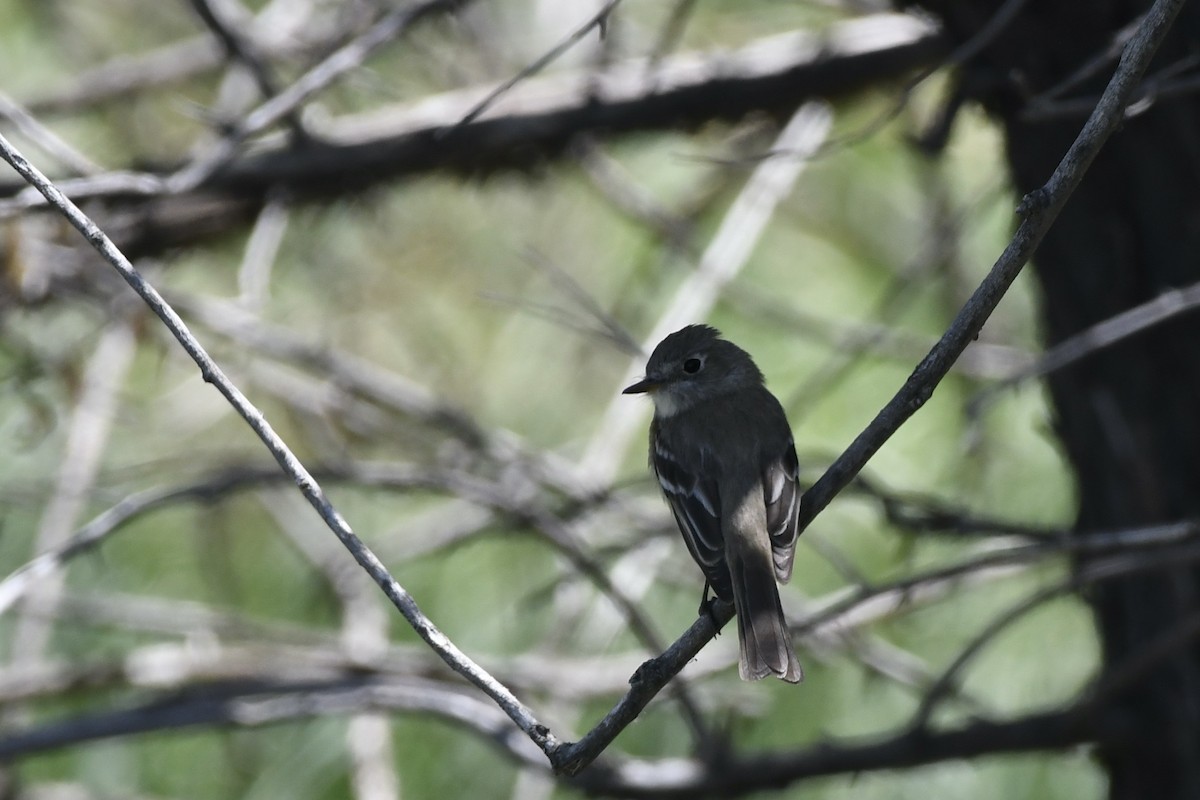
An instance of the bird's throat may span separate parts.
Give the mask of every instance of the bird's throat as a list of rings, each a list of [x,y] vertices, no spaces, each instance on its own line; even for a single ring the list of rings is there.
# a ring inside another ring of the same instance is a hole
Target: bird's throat
[[[663,419],[671,417],[683,410],[684,406],[674,394],[668,391],[656,391],[652,396],[655,412],[655,418],[659,419]]]

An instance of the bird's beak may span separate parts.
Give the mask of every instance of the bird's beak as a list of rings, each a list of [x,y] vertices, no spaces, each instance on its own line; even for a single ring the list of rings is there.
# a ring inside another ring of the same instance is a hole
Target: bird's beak
[[[651,392],[661,385],[661,381],[652,380],[648,377],[631,385],[623,390],[621,394],[635,394]]]

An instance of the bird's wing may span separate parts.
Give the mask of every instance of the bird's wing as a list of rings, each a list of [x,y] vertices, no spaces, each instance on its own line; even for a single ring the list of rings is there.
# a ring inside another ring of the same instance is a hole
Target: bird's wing
[[[669,503],[688,549],[717,595],[727,600],[731,599],[730,579],[725,561],[725,548],[721,528],[721,512],[718,486],[715,479],[702,477],[685,468],[661,440],[657,438],[652,445],[652,465],[661,488]]]
[[[770,537],[776,578],[781,582],[787,582],[791,575],[797,536],[797,526],[801,492],[798,483],[798,461],[793,442],[789,437],[786,449],[776,458],[769,460],[763,470],[763,487],[766,509],[767,529]]]

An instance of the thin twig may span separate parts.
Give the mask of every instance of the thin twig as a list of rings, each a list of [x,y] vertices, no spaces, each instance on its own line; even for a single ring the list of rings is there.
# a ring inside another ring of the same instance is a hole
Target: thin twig
[[[5,94],[0,92],[0,117],[6,119],[38,147],[68,169],[81,175],[92,175],[103,171],[102,167],[68,143],[52,130],[41,124],[27,109]]]
[[[41,115],[58,115],[82,112],[104,104],[178,83],[196,75],[215,70],[225,63],[225,52],[210,35],[201,34],[135,54],[121,54],[77,73],[72,84],[60,89],[42,89],[42,94],[33,96],[26,103],[32,112]],[[327,52],[370,22],[354,14],[332,15],[330,25],[314,12],[319,10],[319,5],[291,0],[272,0],[257,12],[245,27],[247,36],[253,40],[262,54],[271,59],[289,59]]]
[[[1012,373],[999,382],[978,393],[971,401],[972,410],[977,413],[1001,392],[1028,380],[1045,376],[1092,356],[1120,342],[1200,308],[1200,281],[1183,288],[1167,290],[1151,300],[1133,307],[1095,324],[1065,339],[1044,352],[1032,365]]]
[[[192,319],[210,330],[232,339],[241,347],[295,363],[318,372],[353,395],[366,397],[386,409],[415,418],[423,424],[444,430],[470,447],[505,465],[521,464],[533,478],[580,500],[594,496],[594,490],[582,480],[575,465],[554,453],[538,451],[512,431],[485,427],[464,409],[439,396],[426,387],[349,352],[332,349],[285,327],[266,323],[242,307],[210,299],[172,295],[173,303]]]
[[[996,617],[974,636],[930,689],[914,716],[913,728],[925,728],[938,704],[953,688],[958,677],[970,662],[1005,629],[1048,601],[1084,587],[1132,575],[1158,571],[1194,562],[1200,555],[1200,549],[1192,542],[1183,546],[1139,555],[1117,553],[1088,562],[1085,567],[1059,583],[1043,588],[1024,598]],[[1189,621],[1194,625],[1198,618],[1194,614]],[[1173,641],[1168,634],[1167,639],[1159,641]]]
[[[192,8],[225,50],[229,57],[239,62],[249,73],[253,79],[260,94],[268,98],[278,93],[278,85],[268,66],[256,51],[252,42],[240,31],[236,28],[234,21],[225,19],[223,10],[215,7],[212,0],[189,0]],[[294,132],[302,134],[300,120],[290,111],[288,117],[289,125],[293,126]]]
[[[336,51],[289,85],[283,91],[261,104],[224,135],[218,143],[167,179],[169,190],[174,194],[195,188],[224,165],[235,154],[240,143],[249,137],[266,129],[291,114],[310,98],[346,73],[362,64],[371,53],[400,35],[411,26],[425,17],[438,13],[453,13],[471,0],[428,0],[422,3],[397,9],[388,14],[363,34]]]
[[[445,136],[472,122],[520,82],[538,73],[566,52],[596,28],[603,30],[604,23],[622,0],[608,0],[603,7],[568,36],[545,53],[494,89],[462,116],[460,120],[445,133]]]

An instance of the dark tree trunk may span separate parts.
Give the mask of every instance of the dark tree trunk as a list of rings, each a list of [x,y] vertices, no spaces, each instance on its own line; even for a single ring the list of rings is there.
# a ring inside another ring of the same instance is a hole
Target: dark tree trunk
[[[1169,289],[1200,281],[1200,95],[1195,91],[1163,97],[1130,121],[1108,144],[1037,253],[1034,267],[1042,288],[1045,337],[1049,345]],[[1076,473],[1080,503],[1077,528],[1080,533],[1200,517],[1200,315],[1190,315],[1104,351],[1049,377],[1061,440]],[[1029,99],[1056,85],[1111,46],[1117,33],[1150,5],[1132,0],[1033,0],[1008,27],[959,72],[962,94],[981,101],[1004,125],[1013,180],[1018,191],[1026,192],[1043,184],[1079,130],[1086,111],[1039,121],[1029,117]],[[1193,800],[1200,797],[1200,645],[1193,639],[1140,678],[1116,703],[1134,735],[1130,744],[1103,752],[1114,800]],[[1112,674],[1200,610],[1200,572],[1185,566],[1101,585],[1087,591],[1103,643],[1104,671]],[[970,40],[1001,6],[1000,0],[924,0],[921,5],[940,15],[956,44]],[[1149,75],[1200,55],[1200,3],[1185,7]],[[1097,97],[1115,66],[1115,57],[1093,78],[1073,88],[1063,99]],[[1196,75],[1194,64],[1182,74]]]

